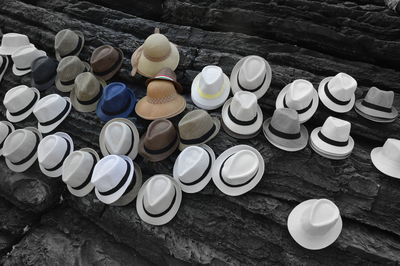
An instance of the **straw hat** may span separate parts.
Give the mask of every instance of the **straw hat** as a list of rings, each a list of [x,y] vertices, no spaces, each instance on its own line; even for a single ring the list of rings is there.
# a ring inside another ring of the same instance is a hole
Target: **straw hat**
[[[25,85],[20,85],[11,89],[6,92],[3,103],[6,108],[6,116],[9,121],[14,123],[19,122],[27,118],[32,112],[36,103],[40,100],[40,95],[39,91],[35,88],[31,88]]]
[[[24,46],[17,49],[17,50],[12,53],[11,57],[13,61],[12,72],[13,70],[14,75],[18,76],[22,76],[31,72],[31,66],[33,61],[40,57],[45,56],[46,56],[46,52],[41,50],[38,50],[36,47],[32,46]]]
[[[4,75],[7,70],[9,62],[9,60],[7,56],[0,56],[0,82],[1,82]]]
[[[68,56],[63,58],[62,58],[58,65],[57,70],[57,75],[55,83],[58,90],[62,92],[70,92],[74,88],[75,82],[75,78],[80,74],[84,72],[90,71],[90,67],[88,63],[82,61],[76,56]]]
[[[0,55],[11,55],[17,50],[22,47],[34,47],[34,45],[30,43],[29,38],[25,35],[17,33],[5,33],[7,34],[3,34],[1,43],[0,48]]]
[[[14,125],[7,121],[0,121],[0,157],[3,153],[3,149],[6,138],[15,130]]]
[[[124,55],[121,49],[113,47],[109,45],[102,45],[94,50],[91,56],[90,60],[90,64],[92,68],[93,73],[98,77],[106,81],[110,79],[118,72],[122,65],[124,57]]]
[[[396,178],[400,178],[400,140],[391,138],[388,138],[382,147],[378,147],[374,148],[371,152],[371,158],[372,162],[377,169],[381,172],[389,176]]]
[[[145,83],[147,87],[147,85],[152,81],[157,80],[166,80],[171,82],[174,84],[175,88],[178,93],[182,93],[183,91],[183,89],[180,83],[178,81],[177,83],[177,78],[175,73],[172,69],[167,67],[160,70],[155,77],[147,79]]]
[[[42,91],[51,88],[54,84],[57,75],[57,71],[58,61],[46,56],[40,57],[34,60],[31,67],[32,71],[32,81],[31,85],[40,91]]]
[[[56,34],[54,44],[55,50],[55,54],[58,61],[59,61],[63,58],[69,56],[78,56],[83,48],[84,44],[84,36],[82,32],[80,31],[73,31],[69,29],[65,29],[60,31]]]
[[[142,172],[139,166],[139,165],[134,162],[133,163],[134,167],[134,171],[132,179],[130,183],[125,191],[119,199],[109,205],[116,206],[125,206],[132,202],[137,196],[140,189],[142,185],[142,181],[143,177],[142,176]]]

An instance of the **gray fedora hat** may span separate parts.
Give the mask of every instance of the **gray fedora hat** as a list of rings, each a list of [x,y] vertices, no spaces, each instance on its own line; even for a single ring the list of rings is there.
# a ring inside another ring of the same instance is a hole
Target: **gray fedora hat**
[[[82,32],[78,31],[73,31],[69,29],[65,29],[60,31],[56,34],[54,43],[55,53],[57,60],[59,61],[66,56],[79,55],[84,45],[84,36]]]
[[[102,95],[103,89],[106,85],[106,81],[96,78],[93,73],[89,72],[85,72],[78,75],[75,79],[75,84],[73,89],[71,92],[70,97],[72,106],[79,112],[90,112],[95,111],[98,102]]]
[[[76,56],[67,56],[62,59],[59,63],[57,69],[57,75],[55,83],[58,90],[65,92],[70,92],[74,87],[75,83],[75,78],[80,74],[85,72],[90,71],[90,65],[87,63],[82,61]]]

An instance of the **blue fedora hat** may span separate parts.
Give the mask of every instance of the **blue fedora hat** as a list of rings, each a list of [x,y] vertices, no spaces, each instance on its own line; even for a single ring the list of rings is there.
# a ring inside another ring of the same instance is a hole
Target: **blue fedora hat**
[[[129,116],[133,111],[137,101],[136,97],[132,90],[127,87],[124,83],[117,82],[113,82],[104,87],[103,95],[99,101],[96,109],[96,113],[99,118],[103,121],[107,121],[116,118],[124,118]]]

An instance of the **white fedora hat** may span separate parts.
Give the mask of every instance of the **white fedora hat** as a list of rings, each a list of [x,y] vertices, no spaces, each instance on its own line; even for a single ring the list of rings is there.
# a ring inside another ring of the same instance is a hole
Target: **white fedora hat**
[[[90,193],[94,189],[94,185],[90,182],[95,165],[100,160],[97,152],[92,149],[88,148],[84,148],[78,151],[75,151],[68,155],[68,157],[64,160],[62,168],[62,181],[66,184],[68,189],[73,196],[81,197],[85,196]]]
[[[339,73],[333,77],[328,77],[322,80],[319,85],[318,91],[319,97],[322,103],[329,109],[335,112],[342,113],[348,112],[353,108],[355,100],[355,92],[357,88],[357,82],[354,78],[349,75],[345,73]]]
[[[6,138],[16,129],[14,127],[10,122],[6,121],[0,121],[0,157],[3,153],[3,149]]]
[[[71,110],[71,105],[69,97],[62,97],[57,94],[51,94],[44,97],[38,101],[33,110],[33,112],[38,121],[38,128],[40,132],[44,133],[48,133],[52,131],[67,117]]]
[[[99,200],[106,204],[110,204],[115,202],[122,197],[125,192],[128,188],[133,178],[135,172],[134,165],[132,161],[128,156],[120,155],[109,155],[102,158],[96,165],[94,169],[91,181],[95,187],[95,194]]]
[[[266,93],[269,87],[271,82],[272,74],[271,68],[268,62],[263,58],[259,56],[254,55],[250,55],[243,58],[238,61],[234,67],[231,73],[230,77],[230,81],[233,95],[234,94],[239,91],[248,91],[254,93],[257,97],[259,99]]]
[[[75,79],[79,74],[90,71],[90,65],[86,62],[81,61],[78,56],[68,56],[63,58],[62,58],[58,65],[57,70],[57,75],[55,80],[55,84],[58,90],[62,92],[70,92],[74,88],[75,84]]]
[[[11,56],[13,62],[12,70],[15,76],[22,76],[31,72],[31,66],[33,61],[40,57],[47,56],[46,52],[42,50],[38,50],[36,47],[32,46],[26,46],[18,48],[16,51],[14,51]]]
[[[1,56],[0,54],[0,82],[1,82],[4,75],[7,70],[9,62],[9,60],[7,56]]]
[[[276,103],[276,108],[289,108],[297,111],[299,118],[300,123],[303,123],[309,120],[315,113],[318,107],[319,100],[318,93],[313,86],[311,82],[303,79],[297,79],[292,82],[284,87],[280,92],[277,98]]]
[[[229,196],[238,196],[248,192],[258,184],[264,173],[265,166],[263,157],[256,149],[247,145],[237,145],[223,152],[216,160],[213,166],[212,173],[212,178],[214,183],[220,191]]]
[[[154,225],[162,225],[167,223],[174,218],[180,206],[182,199],[182,192],[178,182],[168,175],[159,174],[151,177],[145,182],[139,192],[136,204],[137,211],[140,218],[145,222]]]
[[[349,157],[351,153],[351,151],[347,153],[339,155],[325,151],[324,151],[315,145],[311,139],[310,139],[309,143],[311,148],[315,151],[314,152],[323,157],[328,158],[326,159],[339,160],[343,160]]]
[[[350,136],[351,124],[347,121],[330,116],[327,118],[322,127],[318,127],[312,131],[310,137],[310,141],[321,151],[331,155],[339,156],[350,155],[350,154],[354,147],[354,139]]]
[[[212,166],[215,160],[215,154],[211,148],[204,144],[197,146],[190,146],[186,148],[180,153],[175,162],[173,170],[173,176],[177,181],[184,192],[189,193],[195,193],[201,191],[209,182],[211,180]]]
[[[388,138],[382,147],[378,147],[374,148],[371,152],[371,159],[374,165],[378,170],[387,175],[396,178],[400,178],[400,140],[391,138]]]
[[[4,98],[3,103],[6,108],[6,116],[9,121],[14,123],[19,122],[27,118],[32,112],[36,103],[40,100],[40,93],[36,88],[32,88],[25,85],[20,85],[7,91]]]
[[[26,35],[15,33],[7,33],[2,36],[2,39],[0,47],[0,55],[10,55],[14,52],[21,47],[28,46],[34,46],[34,45],[30,43],[29,39]]]
[[[229,95],[230,91],[230,82],[228,77],[223,72],[221,68],[214,65],[210,65],[203,68],[201,72],[196,76],[192,83],[191,90],[191,97],[194,104],[199,107],[206,110],[211,110],[216,109],[223,105],[227,99]]]
[[[100,133],[99,142],[99,146],[104,157],[111,154],[121,155],[125,155],[129,157],[133,160],[135,159],[138,153],[139,142],[140,140],[139,133],[135,125],[130,120],[122,118],[116,118],[107,122],[103,127]]]
[[[8,136],[4,143],[3,148],[3,155],[5,158],[6,164],[12,171],[17,172],[22,172],[26,170],[36,161],[37,157],[37,149],[42,137],[41,133],[35,128],[31,127],[27,127],[27,128],[15,130]]]
[[[236,138],[244,139],[251,138],[258,134],[262,126],[263,118],[263,114],[261,109],[257,102],[257,97],[253,93],[245,91],[239,91],[231,98],[225,103],[222,109],[222,124],[225,131],[230,135]]]
[[[289,215],[287,222],[289,233],[298,244],[307,249],[316,250],[322,249],[332,244],[340,235],[342,228],[342,221],[339,209],[333,202],[327,199],[311,199],[301,203],[294,208]]]
[[[42,139],[38,147],[38,157],[39,167],[43,174],[49,177],[60,177],[62,174],[62,169],[63,163],[68,156],[73,152],[74,148],[73,141],[71,137],[67,134],[63,132],[58,132],[47,136]]]
[[[300,123],[298,114],[295,110],[286,108],[281,108],[275,110],[272,117],[264,121],[263,126],[263,132],[268,141],[275,146],[280,149],[287,151],[298,151],[306,147],[308,142],[308,132],[305,126]]]

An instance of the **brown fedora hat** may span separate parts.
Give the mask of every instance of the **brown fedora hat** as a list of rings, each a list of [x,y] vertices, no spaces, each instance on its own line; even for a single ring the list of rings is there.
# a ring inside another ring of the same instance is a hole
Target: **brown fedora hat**
[[[162,161],[172,154],[177,148],[179,144],[179,138],[176,130],[171,121],[164,119],[159,119],[152,122],[149,126],[146,132],[140,140],[139,147],[139,154],[145,158],[152,162]]]
[[[153,78],[147,79],[145,85],[146,83],[146,87],[151,81],[156,80],[164,80],[171,81],[174,85],[178,93],[182,93],[183,89],[181,85],[177,80],[175,72],[170,68],[166,67],[166,68],[161,69],[159,73]]]
[[[109,45],[102,45],[94,50],[91,57],[90,62],[93,72],[96,76],[101,78],[106,81],[113,77],[119,70],[121,68],[124,56],[124,55],[121,49],[113,47]]]

